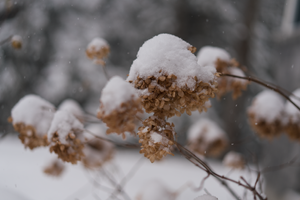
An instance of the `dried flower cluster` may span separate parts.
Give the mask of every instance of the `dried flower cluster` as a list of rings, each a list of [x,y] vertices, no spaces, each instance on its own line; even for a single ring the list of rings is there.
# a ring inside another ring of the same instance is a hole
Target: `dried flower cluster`
[[[244,157],[243,158],[242,154],[235,152],[231,151],[229,152],[228,152],[225,156],[223,160],[223,164],[226,166],[231,167],[237,169],[242,169],[244,168],[246,163]]]
[[[286,120],[285,124],[285,131],[289,137],[293,140],[297,140],[300,141],[300,113],[298,109],[293,105],[289,102],[287,102],[284,109],[285,113]],[[290,96],[290,99],[294,102],[299,106],[300,106],[300,98],[299,100],[300,94],[300,89],[298,89],[293,92],[293,95]]]
[[[226,149],[228,145],[228,141],[225,132],[221,129],[213,121],[206,119],[201,119],[197,122],[189,129],[188,134],[188,145],[189,149],[201,155],[210,156],[218,156]]]
[[[107,57],[110,51],[110,48],[108,44],[104,39],[100,38],[94,38],[88,45],[86,51],[86,53],[87,57],[95,61],[96,64],[105,65],[105,62],[102,60]]]
[[[222,49],[220,48],[207,46],[202,48],[201,48],[197,55],[198,59],[198,64],[202,66],[214,66],[219,73],[226,73],[230,74],[244,77],[245,75],[243,71],[239,68],[239,64],[235,59],[231,59],[229,53]],[[219,98],[229,92],[232,92],[233,99],[235,99],[241,95],[242,90],[246,90],[248,83],[248,81],[233,78],[229,77],[220,77],[218,80],[218,91],[217,95]]]
[[[108,127],[107,134],[111,133],[115,133],[120,134],[125,138],[125,132],[129,132],[134,134],[135,126],[135,122],[137,119],[137,114],[143,112],[142,109],[140,99],[137,95],[135,89],[128,83],[119,77],[115,76],[109,80],[102,92],[100,100],[100,108],[98,112],[97,117],[102,120]]]
[[[64,164],[61,160],[57,159],[53,161],[50,164],[44,168],[44,173],[51,176],[55,176],[57,177],[61,175],[65,169],[65,165]]]
[[[162,159],[165,155],[169,154],[173,155],[171,152],[171,148],[173,144],[173,142],[172,142],[175,138],[176,134],[174,130],[174,124],[171,124],[160,118],[153,116],[151,116],[143,122],[143,126],[139,128],[138,136],[140,137],[139,143],[142,143],[140,153],[143,153],[145,157],[147,157],[152,163],[156,160],[158,160]]]
[[[284,102],[280,96],[276,93],[272,91],[267,90],[258,94],[254,99],[251,105],[248,109],[248,113],[249,121],[251,126],[259,136],[266,138],[271,139],[281,134],[283,127]]]
[[[38,96],[34,95],[28,95],[19,100],[19,101],[13,108],[11,112],[11,116],[10,120],[13,125],[15,130],[20,133],[19,137],[23,144],[31,149],[41,146],[48,146],[47,133],[54,115],[55,107],[50,103],[46,101]]]
[[[14,49],[21,49],[22,47],[22,40],[21,36],[17,35],[13,35],[11,39],[11,44]]]
[[[84,146],[82,142],[83,138],[83,126],[72,114],[65,111],[57,111],[54,116],[51,126],[48,132],[48,137],[50,144],[50,152],[55,152],[61,160],[75,164],[81,160],[84,155],[82,150]]]

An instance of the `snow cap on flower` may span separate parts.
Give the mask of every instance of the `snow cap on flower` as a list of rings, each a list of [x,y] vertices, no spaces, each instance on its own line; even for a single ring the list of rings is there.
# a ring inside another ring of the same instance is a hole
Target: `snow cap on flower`
[[[225,156],[223,160],[223,164],[226,166],[238,169],[243,169],[245,166],[245,160],[243,156],[241,155],[243,154],[241,154],[233,151],[229,151],[231,152],[228,152]]]
[[[11,39],[11,44],[13,48],[17,49],[21,49],[22,47],[22,40],[21,36],[17,35],[13,35]]]
[[[203,195],[198,197],[193,200],[217,200],[219,199],[215,197],[207,194],[205,194]]]
[[[17,104],[13,108],[11,112],[11,118],[14,129],[20,133],[19,137],[24,145],[32,149],[39,146],[47,146],[48,142],[47,141],[47,133],[54,115],[55,107],[50,103],[40,97],[36,95],[26,95],[25,97],[21,98]]]
[[[57,111],[55,114],[48,132],[48,137],[50,144],[50,152],[55,152],[62,161],[70,162],[75,165],[83,156],[82,150],[83,146],[82,142],[83,138],[83,130],[84,128],[80,121],[72,114],[66,111]]]
[[[114,145],[110,142],[97,138],[93,135],[90,133],[92,133],[103,138],[107,138],[105,132],[106,130],[103,125],[99,124],[90,124],[85,128],[86,130],[84,134],[86,139],[85,148],[84,146],[83,152],[85,156],[82,160],[83,163],[86,168],[91,169],[96,169],[100,167],[107,162],[113,158],[114,150]]]
[[[154,115],[162,117],[171,117],[175,115],[179,116],[185,112],[190,115],[192,111],[198,110],[201,113],[203,105],[210,97],[214,97],[216,89],[215,75],[216,71],[214,67],[202,67],[197,64],[197,58],[190,50],[192,46],[178,37],[168,34],[160,34],[146,41],[139,50],[138,54],[131,67],[127,80],[134,85],[134,87],[138,89],[139,94],[142,98],[142,102],[146,112],[150,113],[154,112]]]
[[[228,142],[228,140],[225,132],[214,122],[208,119],[203,118],[199,120],[199,121],[192,125],[188,132],[188,147],[193,151],[202,155],[215,156],[217,156],[222,153],[227,146]]]
[[[136,198],[136,200],[176,200],[176,196],[175,193],[171,192],[161,181],[155,180],[151,180],[153,181],[149,181],[138,194]]]
[[[284,103],[280,95],[273,91],[269,90],[265,90],[256,95],[251,105],[248,109],[248,114],[250,123],[253,129],[262,137],[268,138],[272,138],[280,134],[282,130],[283,121]]]
[[[300,138],[300,112],[293,104],[288,101],[287,101],[285,105],[285,110],[284,108],[285,113],[286,121],[285,119],[286,124],[285,129],[286,133],[288,134],[291,139],[298,140],[299,142]],[[290,96],[290,98],[294,103],[300,107],[300,88],[293,92],[293,95]]]
[[[105,62],[102,60],[107,57],[110,51],[110,48],[108,44],[104,39],[100,38],[94,38],[88,45],[86,51],[86,53],[87,57],[93,60],[98,64],[105,65]]]
[[[80,106],[75,100],[71,99],[67,99],[65,100],[59,105],[58,110],[63,110],[68,112],[72,114],[79,120],[82,122],[84,121],[84,112]]]
[[[198,60],[198,64],[203,67],[208,66],[214,66],[216,69],[217,67],[216,63],[218,59],[228,63],[231,61],[231,57],[229,53],[225,50],[221,48],[209,46],[205,46],[201,48],[197,55]]]
[[[143,112],[141,106],[140,99],[137,94],[137,91],[127,82],[120,77],[116,76],[111,78],[103,89],[101,94],[100,101],[100,107],[97,116],[105,122],[108,127],[107,134],[112,133],[122,134],[124,136],[126,131],[133,133],[135,128],[136,114]]]

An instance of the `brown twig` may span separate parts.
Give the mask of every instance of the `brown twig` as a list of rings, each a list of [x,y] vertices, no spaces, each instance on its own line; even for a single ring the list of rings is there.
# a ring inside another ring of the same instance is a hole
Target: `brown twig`
[[[250,77],[244,77],[231,74],[220,73],[220,76],[226,76],[236,78],[242,79],[257,83],[278,93],[286,99],[291,103],[300,111],[300,107],[289,98],[290,97],[286,95],[286,94],[276,87],[273,86],[258,79]]]

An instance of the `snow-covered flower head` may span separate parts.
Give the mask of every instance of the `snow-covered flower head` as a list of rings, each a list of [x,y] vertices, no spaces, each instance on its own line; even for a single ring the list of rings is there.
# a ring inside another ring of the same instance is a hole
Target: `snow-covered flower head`
[[[287,101],[285,105],[285,110],[284,108],[286,120],[286,125],[285,130],[291,139],[300,140],[300,111],[291,103]],[[300,107],[300,88],[293,92],[293,95],[290,96],[290,99],[294,102]]]
[[[251,105],[248,109],[248,115],[250,124],[259,136],[271,139],[272,138],[280,134],[282,130],[283,120],[284,102],[280,96],[275,91],[265,90],[256,95]]]
[[[231,152],[228,152],[225,156],[223,160],[223,164],[226,166],[238,169],[243,169],[245,166],[245,160],[243,156],[241,155],[243,154],[241,154],[233,151],[229,151]]]
[[[100,107],[97,115],[108,127],[107,134],[112,133],[122,134],[125,138],[125,132],[130,132],[134,134],[135,125],[136,117],[137,113],[143,113],[142,109],[140,99],[137,94],[137,91],[127,82],[120,77],[116,76],[111,78],[103,89],[101,94],[100,101]]]
[[[50,152],[55,152],[61,160],[75,164],[80,161],[83,156],[83,151],[82,153],[83,146],[82,142],[84,138],[83,135],[83,130],[84,128],[80,121],[73,115],[66,111],[57,111],[55,114],[48,132],[48,139],[50,143]]]
[[[202,67],[197,64],[197,58],[192,52],[191,48],[192,46],[178,37],[168,34],[160,34],[146,41],[139,50],[137,56],[132,65],[127,80],[137,88],[142,99],[142,102],[146,112],[150,113],[154,112],[154,115],[162,117],[171,117],[175,115],[179,116],[185,112],[190,115],[192,110],[193,111],[197,110],[201,112],[204,104],[210,97],[214,97],[216,90],[215,74],[216,72],[215,68],[211,67]]]
[[[175,133],[174,129],[174,125],[167,122],[163,119],[161,119],[155,116],[151,116],[143,122],[143,126],[139,128],[139,130],[138,134],[140,139],[138,142],[142,144],[141,148],[140,153],[143,153],[145,157],[147,157],[152,163],[156,160],[158,160],[162,159],[165,155],[169,154],[173,155],[171,152],[173,142],[172,142],[175,138],[176,133]]]
[[[176,200],[176,193],[172,192],[160,181],[156,180],[152,180],[152,181],[147,182],[143,188],[138,194],[136,198],[136,200]]]
[[[217,124],[212,121],[204,118],[199,120],[199,121],[192,125],[188,132],[188,147],[193,151],[202,155],[214,156],[218,156],[219,155],[224,151],[228,144],[228,140],[226,134]]]
[[[110,51],[110,48],[108,44],[104,39],[100,38],[94,38],[88,45],[86,51],[86,53],[87,57],[93,60],[98,64],[105,65],[105,62],[102,60],[107,57]]]
[[[63,110],[68,112],[72,114],[79,120],[82,122],[84,121],[84,112],[80,106],[75,100],[71,99],[67,99],[65,100],[58,106],[58,110]]]
[[[13,48],[17,49],[21,49],[22,47],[22,40],[21,36],[17,35],[13,35],[11,39],[11,44]]]
[[[92,133],[98,136],[100,136],[104,138],[106,137],[104,126],[100,124],[90,124],[92,125],[88,125],[85,129],[89,132],[85,132],[85,135],[86,141],[84,149],[83,148],[84,157],[82,161],[85,167],[89,169],[95,169],[100,167],[105,163],[113,158],[114,150],[114,145],[111,143],[107,141],[96,138],[92,135],[90,134]]]
[[[202,195],[194,199],[195,200],[217,200],[219,199],[215,197],[207,194],[203,194],[205,195]]]
[[[25,97],[21,98],[17,104],[13,108],[11,112],[11,120],[15,130],[20,133],[19,137],[24,145],[32,149],[39,146],[48,146],[47,137],[47,133],[54,115],[55,107],[50,103],[40,97],[36,95],[26,95]]]
[[[206,46],[201,48],[197,55],[199,65],[205,67],[210,66],[214,66],[219,73],[228,73],[230,74],[244,77],[245,75],[243,71],[239,68],[239,63],[234,59],[232,59],[229,53],[223,49],[216,47],[208,46]],[[220,97],[227,93],[232,91],[233,93],[233,98],[235,99],[239,96],[241,95],[241,90],[246,90],[248,82],[244,80],[230,77],[220,77],[218,80],[218,97]]]

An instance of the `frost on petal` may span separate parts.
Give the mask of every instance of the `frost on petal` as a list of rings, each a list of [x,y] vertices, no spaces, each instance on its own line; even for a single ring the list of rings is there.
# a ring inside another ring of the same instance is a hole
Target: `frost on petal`
[[[216,70],[212,67],[202,67],[197,64],[197,58],[190,50],[192,46],[178,37],[168,34],[161,34],[146,41],[139,50],[138,54],[131,67],[127,80],[137,88],[142,99],[143,106],[148,113],[154,112],[154,115],[161,117],[171,117],[175,115],[179,116],[185,112],[190,115],[192,111],[198,110],[200,113],[203,109],[203,106],[210,97],[214,97],[216,90],[215,74]]]
[[[83,145],[83,126],[79,120],[75,116],[68,112],[64,111],[57,111],[55,114],[51,124],[51,126],[48,132],[48,137],[50,144],[50,152],[55,152],[61,160],[75,164],[80,161],[83,156],[83,151],[82,153]]]
[[[300,141],[300,112],[293,104],[288,101],[287,101],[285,105],[285,110],[284,108],[286,119],[286,123],[285,130],[291,139]],[[290,99],[294,102],[300,107],[300,88],[293,92],[293,95],[290,96]]]
[[[84,112],[80,106],[75,100],[71,99],[67,99],[65,100],[59,105],[58,110],[63,110],[68,112],[72,114],[79,120],[82,122],[84,121]]]
[[[217,200],[219,199],[215,197],[207,194],[205,194],[203,195],[198,197],[193,200]]]
[[[249,121],[251,126],[259,136],[270,139],[273,138],[281,133],[283,125],[283,121],[284,103],[280,95],[273,91],[266,90],[259,93],[254,99],[251,105],[248,109],[248,113]]]
[[[142,113],[142,106],[140,102],[140,98],[138,97],[137,92],[131,85],[120,77],[116,76],[111,78],[103,89],[101,94],[100,103],[100,107],[97,115],[99,119],[103,120],[103,121],[108,127],[107,134],[112,133],[122,134],[124,138],[126,132],[130,132],[134,135],[135,123],[137,119],[137,113]]]
[[[199,120],[199,121],[192,125],[188,132],[188,147],[193,151],[200,154],[201,155],[213,156],[217,156],[219,155],[224,151],[228,144],[228,140],[226,135],[224,131],[215,123],[208,119],[204,119],[204,118]]]
[[[152,180],[147,183],[137,195],[136,200],[176,200],[176,196],[175,193],[171,192],[161,181],[156,180]]]
[[[140,139],[138,142],[142,144],[141,148],[140,153],[143,153],[145,157],[147,157],[152,163],[156,160],[158,160],[162,159],[165,155],[169,154],[174,155],[171,153],[173,142],[172,142],[175,138],[176,134],[174,130],[174,125],[169,123],[164,120],[154,116],[151,116],[143,122],[143,126],[139,128],[139,130],[138,135]]]
[[[87,57],[93,60],[98,64],[105,65],[105,62],[102,60],[107,57],[110,51],[110,48],[108,44],[104,39],[100,38],[94,38],[88,45],[86,49],[86,53]]]
[[[85,135],[86,141],[84,149],[83,148],[84,157],[82,161],[85,167],[89,169],[96,169],[100,167],[107,162],[113,158],[114,152],[114,145],[108,141],[102,140],[91,135],[91,133],[101,137],[106,138],[105,129],[103,125],[96,124],[92,124],[87,126],[85,129],[88,130],[84,133]]]
[[[223,160],[223,164],[226,166],[238,169],[243,169],[245,166],[245,160],[243,156],[241,155],[243,154],[241,154],[233,151],[229,151],[231,152],[228,152],[225,156]]]
[[[40,97],[36,95],[27,95],[20,100],[13,108],[11,112],[11,120],[15,130],[20,133],[19,137],[24,145],[32,149],[39,146],[48,146],[47,137],[47,133],[51,123],[55,111],[55,107],[50,103]]]

